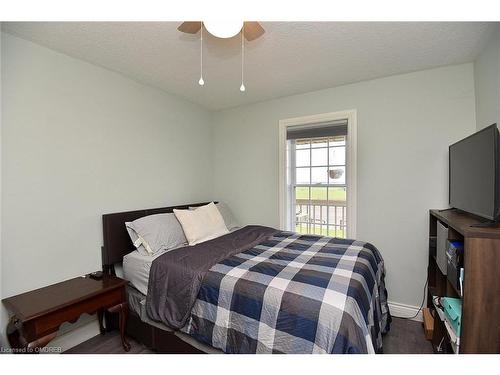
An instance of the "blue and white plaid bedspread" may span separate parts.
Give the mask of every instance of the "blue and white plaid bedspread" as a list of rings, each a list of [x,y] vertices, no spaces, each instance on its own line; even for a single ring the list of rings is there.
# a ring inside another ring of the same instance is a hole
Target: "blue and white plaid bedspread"
[[[382,351],[382,334],[389,329],[390,316],[387,305],[387,295],[384,284],[384,263],[378,250],[372,245],[365,242],[285,232],[278,232],[269,239],[246,251],[229,257],[213,266],[204,278],[196,301],[187,324],[182,330],[198,340],[229,353],[373,353]]]

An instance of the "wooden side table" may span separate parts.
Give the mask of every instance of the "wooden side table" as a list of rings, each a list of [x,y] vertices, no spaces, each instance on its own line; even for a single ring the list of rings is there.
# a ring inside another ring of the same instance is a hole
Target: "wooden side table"
[[[36,353],[55,337],[61,324],[65,322],[73,323],[84,313],[93,314],[97,313],[101,335],[105,333],[103,322],[104,311],[119,314],[119,322],[122,344],[125,351],[130,351],[130,345],[125,338],[125,330],[128,311],[125,288],[127,281],[114,276],[105,276],[100,280],[95,280],[88,277],[79,277],[62,282],[1,300],[12,315],[7,326],[7,335],[11,346],[17,353]]]

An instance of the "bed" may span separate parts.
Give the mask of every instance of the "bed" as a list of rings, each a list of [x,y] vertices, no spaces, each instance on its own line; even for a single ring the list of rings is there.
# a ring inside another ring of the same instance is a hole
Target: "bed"
[[[145,345],[160,352],[177,353],[382,353],[382,335],[388,331],[390,322],[384,278],[384,262],[378,250],[371,244],[359,241],[293,233],[262,226],[246,226],[225,235],[193,246],[186,246],[152,257],[138,256],[123,223],[149,215],[205,205],[205,203],[103,215],[104,245],[102,251],[104,272],[115,274],[117,264],[123,264],[124,277],[129,280],[128,299],[131,312],[127,330],[128,334]]]

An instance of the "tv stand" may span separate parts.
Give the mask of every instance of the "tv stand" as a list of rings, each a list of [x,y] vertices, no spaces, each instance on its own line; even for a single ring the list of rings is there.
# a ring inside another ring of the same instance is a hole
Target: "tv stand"
[[[452,338],[444,323],[440,318],[433,301],[433,296],[444,297],[462,298],[462,325],[458,353],[500,353],[500,327],[499,323],[500,311],[500,264],[500,223],[485,223],[478,217],[459,210],[430,210],[429,221],[429,252],[428,275],[427,306],[434,318],[434,327],[432,341],[435,352],[444,353],[453,353]],[[437,226],[438,221],[448,228],[448,240],[464,241],[464,273],[463,296],[457,287],[448,281],[447,276],[442,273],[437,264],[436,257],[436,248]]]
[[[494,228],[499,226],[499,223],[494,221],[486,221],[481,223],[473,224],[470,226],[473,228]]]
[[[451,207],[449,208],[437,210],[439,212],[444,212],[448,211],[457,210],[456,208]]]

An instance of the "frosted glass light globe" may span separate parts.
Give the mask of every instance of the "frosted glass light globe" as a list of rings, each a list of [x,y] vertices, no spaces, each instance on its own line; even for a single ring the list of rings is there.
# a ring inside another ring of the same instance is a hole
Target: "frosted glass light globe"
[[[213,21],[204,21],[203,24],[208,32],[214,36],[220,38],[230,38],[236,36],[241,30],[243,26],[243,21],[227,20],[220,21],[211,20]]]

